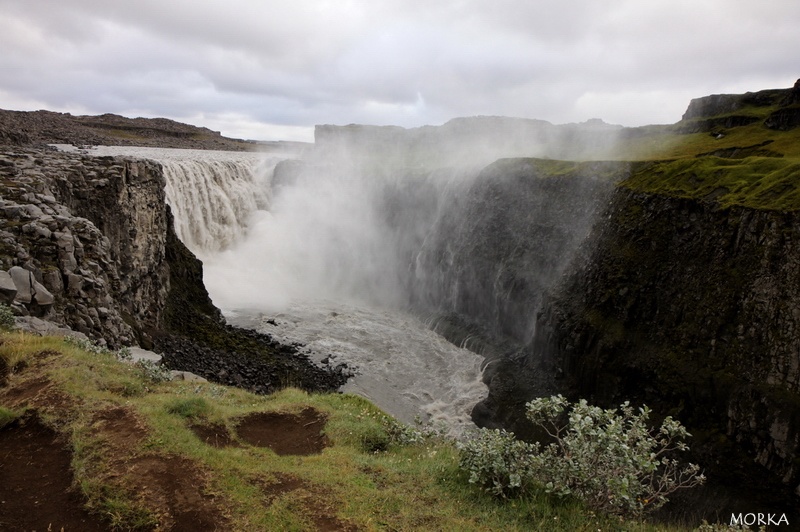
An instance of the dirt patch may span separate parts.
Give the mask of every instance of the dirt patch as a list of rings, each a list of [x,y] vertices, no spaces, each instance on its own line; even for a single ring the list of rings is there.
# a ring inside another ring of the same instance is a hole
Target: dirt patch
[[[361,468],[361,471],[369,477],[372,481],[377,489],[381,490],[386,488],[388,483],[384,472],[378,469],[372,467],[366,466]]]
[[[250,445],[269,448],[279,455],[308,455],[320,453],[323,449],[329,445],[328,439],[321,432],[327,420],[324,414],[310,407],[303,410],[298,414],[274,412],[264,412],[254,413],[242,418],[237,428],[237,432],[240,438]]]
[[[0,431],[0,500],[0,530],[9,531],[48,530],[83,531],[91,532],[108,530],[108,525],[97,516],[89,513],[83,506],[83,498],[72,489],[73,476],[70,466],[71,455],[59,439],[57,433],[42,424],[34,415],[10,425]]]
[[[116,449],[131,447],[136,445],[146,437],[148,433],[144,425],[136,414],[132,411],[123,407],[113,407],[108,409],[97,412],[92,419],[92,426],[95,431],[100,434]]]
[[[221,424],[192,424],[189,429],[202,441],[208,445],[216,448],[233,447],[238,447],[239,443],[234,440],[225,425]]]
[[[145,506],[156,514],[159,520],[159,528],[166,530],[201,530],[205,531],[228,530],[228,521],[212,495],[204,492],[207,482],[205,476],[195,463],[188,459],[176,456],[167,456],[147,455],[126,462],[127,470],[125,486],[141,500]]]
[[[308,515],[314,524],[315,528],[318,532],[356,532],[358,528],[348,523],[342,521],[335,516],[333,508],[328,507],[322,500],[317,498],[312,495],[302,500],[308,511]]]
[[[43,413],[54,415],[63,421],[73,416],[78,407],[78,401],[57,389],[49,379],[42,377],[20,381],[16,379],[11,379],[11,385],[4,389],[0,390],[0,403],[9,408],[29,407]]]
[[[2,394],[6,403],[12,406],[17,406],[30,400],[37,396],[43,390],[51,384],[49,380],[45,378],[38,378],[19,383],[11,387]]]
[[[0,357],[0,387],[7,385],[7,380],[10,370],[6,361],[3,357]]]
[[[284,495],[290,493],[293,500],[301,504],[305,510],[305,515],[314,523],[314,530],[321,532],[331,532],[335,531],[356,532],[358,528],[339,519],[335,514],[335,505],[327,503],[328,494],[303,480],[288,474],[276,474],[274,481],[258,481],[257,483],[262,490],[266,497],[266,504],[272,504],[275,500]]]
[[[277,473],[274,480],[268,481],[262,479],[258,479],[254,482],[259,486],[266,497],[267,504],[271,504],[276,499],[282,495],[296,490],[308,488],[308,484],[303,480],[291,475]]]

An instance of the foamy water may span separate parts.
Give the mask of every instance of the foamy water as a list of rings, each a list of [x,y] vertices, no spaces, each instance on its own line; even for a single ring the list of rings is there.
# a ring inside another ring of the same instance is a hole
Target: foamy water
[[[481,366],[483,358],[470,351],[456,347],[429,329],[415,317],[395,310],[378,309],[331,302],[317,302],[291,305],[280,313],[255,315],[251,312],[231,312],[231,321],[252,327],[286,343],[299,342],[305,346],[302,350],[318,363],[324,360],[333,365],[344,363],[358,371],[343,388],[344,391],[364,396],[398,419],[411,424],[416,419],[445,424],[455,436],[474,425],[469,416],[474,405],[486,396],[487,389],[481,380]]]

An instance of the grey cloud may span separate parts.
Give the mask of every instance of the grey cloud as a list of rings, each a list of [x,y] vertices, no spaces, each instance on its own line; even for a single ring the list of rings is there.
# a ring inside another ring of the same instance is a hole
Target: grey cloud
[[[791,85],[798,76],[794,51],[800,48],[800,5],[794,0],[755,3],[743,0],[594,2],[582,0],[528,2],[523,0],[454,0],[450,1],[390,0],[379,2],[264,2],[241,0],[213,2],[145,0],[124,3],[105,0],[26,1],[0,0],[1,93],[15,96],[14,101],[34,100],[53,109],[80,108],[93,113],[112,112],[167,116],[237,116],[238,121],[310,126],[316,123],[390,123],[412,126],[477,114],[504,114],[565,122],[597,117],[635,124],[678,119],[689,95]]]

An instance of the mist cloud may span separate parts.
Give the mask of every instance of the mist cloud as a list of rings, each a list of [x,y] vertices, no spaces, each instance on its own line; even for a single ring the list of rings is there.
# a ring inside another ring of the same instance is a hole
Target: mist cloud
[[[587,0],[527,2],[521,0],[477,1],[296,2],[288,3],[231,0],[224,2],[63,0],[59,2],[0,0],[0,108],[30,110],[40,108],[90,114],[112,112],[132,116],[164,116],[220,129],[225,135],[267,138],[286,135],[310,140],[311,127],[318,123],[363,123],[411,126],[438,124],[458,116],[505,115],[543,119],[563,123],[599,117],[609,122],[635,125],[678,121],[691,96],[791,86],[798,77],[796,50],[800,48],[800,4],[793,0],[756,3],[740,0],[591,2]]]

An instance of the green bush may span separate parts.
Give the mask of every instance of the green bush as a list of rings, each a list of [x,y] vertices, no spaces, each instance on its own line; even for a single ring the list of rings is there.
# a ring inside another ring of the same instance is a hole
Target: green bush
[[[6,330],[10,330],[14,328],[15,324],[15,318],[12,309],[8,305],[4,304],[0,304],[0,329]]]
[[[155,384],[171,381],[173,377],[169,369],[164,366],[148,360],[140,360],[134,363],[134,367],[138,369],[143,379]]]
[[[531,467],[532,458],[538,450],[537,446],[516,439],[513,434],[502,430],[481,429],[474,438],[458,444],[460,455],[460,467],[469,473],[469,482],[483,486],[489,492],[495,495],[504,497],[517,495],[525,492],[533,477]]]
[[[603,409],[590,405],[584,400],[572,404],[560,396],[537,399],[527,404],[527,418],[548,433],[553,441],[545,446],[520,442],[507,432],[483,430],[474,440],[461,445],[461,466],[470,473],[470,482],[482,485],[490,492],[500,495],[524,491],[529,485],[539,485],[549,493],[564,496],[575,496],[585,501],[593,509],[615,514],[636,516],[661,507],[676,490],[692,487],[704,482],[705,478],[694,464],[681,465],[674,457],[674,453],[689,449],[682,441],[690,435],[681,424],[668,416],[658,429],[647,427],[650,411],[646,406],[635,412],[626,401],[617,409]]]

